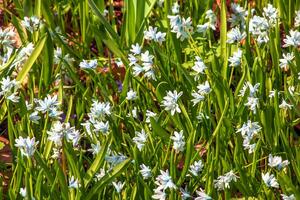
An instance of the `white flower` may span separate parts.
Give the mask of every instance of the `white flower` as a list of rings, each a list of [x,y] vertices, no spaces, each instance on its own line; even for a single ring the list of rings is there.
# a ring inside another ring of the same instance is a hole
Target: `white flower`
[[[177,93],[177,92],[175,89],[172,93],[172,91],[168,91],[167,94],[168,95],[164,97],[162,103],[163,105],[161,106],[165,107],[166,112],[167,111],[171,111],[171,115],[174,115],[175,113],[176,112],[181,113],[181,111],[178,104],[177,103],[178,100],[183,93],[181,92]]]
[[[278,169],[279,170],[283,169],[283,168],[289,164],[289,161],[287,160],[282,161],[282,158],[279,156],[275,156],[273,157],[270,153],[268,159],[268,164],[270,167],[274,167]]]
[[[144,38],[147,40],[151,40],[149,41],[153,40],[154,42],[158,42],[160,44],[165,41],[165,39],[166,33],[161,32],[157,32],[157,27],[153,28],[152,26],[149,26],[149,29],[145,31],[144,32]]]
[[[120,163],[126,160],[128,158],[121,153],[116,154],[114,153],[110,155],[108,153],[105,157],[105,160],[113,166],[111,167],[115,166]]]
[[[101,150],[101,146],[99,141],[98,140],[96,144],[91,144],[91,149],[88,150],[94,154],[92,155],[97,155],[100,151]]]
[[[246,36],[246,33],[245,32],[241,33],[239,28],[237,27],[232,29],[227,33],[227,43],[232,44],[236,42],[237,43],[238,43],[243,40]]]
[[[258,44],[260,45],[264,43],[268,43],[269,41],[269,39],[268,32],[264,31],[266,32],[262,32],[258,35],[257,40]]]
[[[139,59],[132,54],[129,54],[128,57],[129,63],[130,61],[129,66],[136,65],[137,65],[138,60]]]
[[[198,91],[194,92],[192,92],[192,97],[193,95],[194,99],[192,99],[193,105],[194,106],[201,101],[203,101],[204,100],[206,95],[210,93],[211,89],[208,81],[207,81],[203,84],[199,84],[197,87]]]
[[[3,30],[4,29],[0,28],[0,43],[3,47],[3,51],[7,51],[6,52],[7,53],[11,50],[8,49],[13,49],[13,45],[15,42],[16,41],[11,38],[14,38],[16,34],[15,33],[12,28],[7,28]],[[6,57],[8,58],[11,56]],[[4,53],[6,53],[4,52],[2,52]],[[6,60],[8,60],[7,58]]]
[[[77,178],[76,180],[74,176],[72,176],[69,180],[69,186],[67,187],[76,189],[80,187],[79,181]]]
[[[165,200],[167,195],[166,194],[161,188],[158,188],[154,189],[154,194],[152,196],[153,199],[164,200]]]
[[[212,200],[212,198],[206,194],[204,190],[200,188],[200,191],[196,191],[196,192],[198,196],[193,200]]]
[[[157,3],[159,7],[163,7],[164,0],[158,0]]]
[[[174,136],[169,137],[173,140],[173,149],[178,152],[183,152],[185,147],[185,143],[183,134],[183,130],[179,131],[181,132],[174,131]]]
[[[188,38],[189,38],[190,35],[193,34],[193,30],[191,18],[190,17],[186,18],[188,19],[182,18],[178,15],[174,16],[168,16],[168,17],[170,20],[171,30],[172,28],[171,32],[176,33],[176,37],[180,39],[182,41]]]
[[[88,114],[90,118],[98,119],[100,120],[104,119],[105,116],[110,116],[111,114],[110,109],[111,111],[110,103],[108,102],[98,102],[98,100],[93,100],[92,106],[91,108],[91,112]]]
[[[148,136],[145,132],[143,128],[141,131],[142,132],[137,132],[136,130],[135,135],[136,135],[133,139],[134,143],[136,144],[138,149],[141,151],[144,146],[146,141],[147,141]]]
[[[135,106],[131,111],[131,113],[129,110],[129,114],[126,116],[130,117],[131,116],[136,119],[138,118],[137,113],[137,107]]]
[[[102,13],[101,13],[103,17],[107,17],[109,13],[110,12],[106,9],[104,9]]]
[[[37,30],[39,27],[41,23],[41,21],[35,16],[31,16],[30,18],[26,16],[25,16],[23,20],[21,22],[22,25],[28,30],[32,33],[32,32]]]
[[[101,180],[101,177],[102,179],[105,175],[106,174],[105,169],[101,168],[99,173],[96,173],[95,176],[94,180],[96,181],[96,182]]]
[[[54,147],[53,150],[53,154],[52,152],[51,158],[55,159],[59,159],[61,156],[62,149],[59,147],[58,148]]]
[[[260,83],[257,83],[253,86],[250,82],[246,82],[240,92],[239,96],[243,96],[242,97],[246,94],[245,93],[249,87],[249,92],[250,92],[249,96],[252,97],[254,97],[256,95],[256,91],[257,92],[260,85]]]
[[[268,21],[266,18],[257,16],[254,16],[254,17],[250,19],[249,27],[249,31],[256,39],[259,44],[266,43],[269,41],[268,32],[268,31],[270,28],[270,26]]]
[[[258,123],[259,122],[251,122],[249,119],[246,124],[245,122],[241,128],[237,130],[237,133],[240,132],[243,138],[243,142],[244,150],[248,150],[249,154],[253,153],[255,149],[256,145],[255,143],[251,144],[251,141],[255,135],[257,135],[258,132],[260,132],[261,128]]]
[[[47,132],[49,136],[48,135],[48,140],[52,141],[57,146],[61,146],[62,144],[62,139],[64,135],[64,131],[63,124],[59,121],[57,121],[53,123],[49,132],[48,130]]]
[[[271,98],[275,97],[276,91],[277,90],[271,90],[269,93],[269,98]]]
[[[178,29],[181,25],[182,21],[180,16],[178,15],[173,15],[175,16],[171,15],[168,15],[168,19],[170,20],[170,25],[172,29],[175,28],[173,29]]]
[[[205,33],[208,29],[209,27],[209,23],[206,23],[202,25],[197,25],[197,32],[201,33]]]
[[[204,84],[200,84],[197,86],[198,90],[198,93],[202,95],[206,95],[210,93],[211,89],[208,81],[204,81],[206,82]]]
[[[256,36],[256,37],[264,32],[265,32],[269,29],[269,25],[267,19],[264,18],[259,16],[252,16],[254,17],[250,19],[249,27],[249,31],[255,36]]]
[[[90,121],[89,120],[83,123],[80,124],[85,128],[86,132],[89,137],[92,137],[91,127],[92,125]]]
[[[192,95],[194,98],[193,100],[192,98],[193,106],[194,106],[201,101],[202,101],[206,98],[204,96],[196,92],[193,92]]]
[[[204,114],[205,113],[200,112],[196,117],[200,122],[203,122],[204,119],[209,119],[209,116]]]
[[[299,27],[300,25],[300,10],[296,11],[296,16],[294,20],[295,21],[294,25],[295,27]]]
[[[156,38],[157,28],[158,27],[154,27],[154,28],[151,26],[149,26],[148,30],[144,31],[144,38],[147,40],[154,40]]]
[[[230,63],[230,65],[228,66],[235,67],[240,66],[241,64],[242,56],[242,52],[239,48],[238,51],[233,53],[233,57],[232,55],[228,60]]]
[[[245,19],[247,15],[247,13],[244,8],[239,5],[240,4],[235,3],[231,3],[231,10],[232,12],[230,18],[227,20],[230,22],[230,26],[232,27],[239,26],[243,28],[244,28],[245,24]]]
[[[261,126],[259,126],[258,122],[253,122],[250,120],[248,120],[246,124],[245,122],[241,128],[237,130],[237,133],[240,132],[243,138],[248,138],[252,139],[256,134],[257,136],[257,133],[261,131]]]
[[[279,185],[276,179],[272,173],[271,176],[269,172],[265,173],[267,174],[262,173],[262,178],[264,182],[267,186],[268,187],[270,187],[279,188]]]
[[[138,43],[134,44],[136,45],[132,44],[131,47],[130,52],[131,52],[135,55],[139,55],[141,52],[141,45],[140,47]]]
[[[34,123],[38,123],[38,120],[42,117],[39,116],[37,111],[34,112],[29,115],[29,120],[33,122]]]
[[[231,181],[232,181],[236,182],[238,177],[234,174],[232,170],[231,171],[227,173],[224,175],[218,177],[217,180],[214,180],[214,187],[218,189],[219,190],[224,190],[226,188],[230,188],[230,185],[229,185]]]
[[[164,42],[165,40],[166,33],[161,32],[157,32],[156,36],[155,37],[154,41],[159,43],[161,46],[162,42]]]
[[[50,95],[46,95],[48,96],[43,99],[45,100],[38,100],[37,103],[39,104],[36,108],[36,110],[41,112],[44,113],[49,112],[54,109],[56,109],[59,104],[60,106],[60,104],[57,99],[58,98],[57,95],[54,95],[52,98]]]
[[[178,14],[179,12],[180,7],[177,1],[173,4],[172,9],[172,13],[174,14]]]
[[[19,194],[24,198],[25,198],[27,194],[25,186],[24,188],[20,188]]]
[[[125,182],[123,182],[123,183],[119,181],[120,182],[115,183],[117,182],[112,182],[112,183],[115,188],[118,194],[119,193],[120,193],[122,189],[125,184]]]
[[[149,51],[144,52],[146,53],[141,53],[140,60],[132,55],[130,54],[129,56],[130,64],[128,65],[133,66],[133,70],[134,76],[137,76],[144,72],[144,76],[150,79],[156,80],[154,71],[153,66],[153,60],[154,56],[152,55],[150,55]]]
[[[298,80],[300,80],[300,71],[298,74]]]
[[[153,60],[154,56],[152,54],[151,56],[148,50],[146,52],[141,54],[141,62],[142,60],[144,66],[145,63],[149,64],[153,64]]]
[[[199,172],[201,172],[204,166],[202,161],[200,160],[198,161],[196,161],[191,165],[190,166],[189,172],[195,176],[198,176],[199,174]]]
[[[109,132],[109,123],[107,120],[105,123],[102,121],[96,121],[93,123],[94,129],[95,127],[94,131],[98,133],[99,132],[100,132],[105,135]]]
[[[187,187],[184,188],[186,189],[180,188],[181,196],[181,198],[184,200],[188,199],[192,197],[188,191],[187,192]]]
[[[34,49],[34,47],[33,43],[28,43],[24,48],[23,46],[17,55],[10,68],[11,69],[15,67],[19,67],[17,69],[19,72],[22,68],[22,66],[32,53]]]
[[[291,109],[292,109],[293,105],[289,104],[284,100],[282,100],[282,102],[279,106],[279,108],[286,110]]]
[[[268,20],[268,21],[272,26],[276,25],[276,21],[278,17],[278,12],[276,8],[275,8],[270,4],[268,4],[268,6],[263,8],[263,12],[264,10],[263,14]]]
[[[60,117],[59,116],[64,112],[56,110],[59,108],[55,107],[53,108],[49,111],[49,117],[52,118],[56,118],[60,119]]]
[[[151,169],[147,166],[143,164],[141,165],[140,166],[141,169],[140,170],[141,175],[142,173],[143,179],[147,179],[151,177],[152,176]]]
[[[289,85],[288,90],[291,96],[294,96],[295,91],[295,87],[294,86],[290,86]],[[298,94],[297,92],[296,94]]]
[[[77,146],[80,138],[80,133],[79,131],[74,128],[76,127],[70,127],[70,124],[68,123],[63,124],[65,125],[65,129],[64,130],[66,139],[68,142],[72,142],[73,146]]]
[[[283,40],[285,44],[284,43],[283,47],[290,47],[288,46],[298,47],[300,44],[300,32],[296,31],[290,30],[290,35],[288,35],[287,34],[286,39]]]
[[[131,90],[127,92],[127,94],[126,99],[129,100],[135,100],[139,97],[137,97],[137,93],[131,89]]]
[[[173,189],[171,188],[176,189],[176,185],[173,183],[172,178],[169,174],[169,172],[167,169],[166,171],[160,170],[160,174],[161,173],[157,178],[156,176],[156,179],[155,183],[158,187],[159,188],[164,190],[168,188]]]
[[[84,60],[79,64],[80,68],[85,69],[96,69],[96,68],[98,65],[97,59],[92,59],[94,60]]]
[[[214,12],[210,9],[206,11],[206,15],[205,19],[208,19],[208,23],[207,21],[208,27],[209,27],[213,30],[216,30],[216,25],[215,27],[217,19],[217,18]]]
[[[285,71],[288,70],[290,64],[293,60],[294,59],[294,55],[293,52],[291,53],[283,54],[283,58],[281,59],[280,60],[280,65],[279,63],[280,68],[284,69]]]
[[[115,63],[116,63],[118,67],[122,67],[124,65],[121,59],[122,58],[117,58],[115,59]]]
[[[20,137],[15,140],[15,146],[19,148],[21,152],[21,154],[26,156],[29,157],[33,156],[36,149],[36,147],[39,142],[35,142],[35,138],[34,137],[30,139],[30,137],[24,138],[22,136],[18,136]]]
[[[33,104],[30,104],[26,99],[25,103],[27,111],[29,111],[33,108]]]
[[[246,137],[245,139],[244,137],[243,144],[244,150],[248,150],[248,153],[251,154],[254,152],[256,145],[256,143],[250,144],[250,142],[251,138]]]
[[[52,124],[50,131],[47,131],[48,135],[48,140],[53,141],[56,146],[59,147],[62,145],[62,139],[65,135],[67,141],[73,143],[73,147],[74,146],[78,145],[78,142],[80,138],[80,134],[78,130],[75,129],[75,127],[70,127],[70,124],[68,123],[62,123],[59,121],[57,121]]]
[[[149,29],[145,31],[144,32],[144,36],[146,40],[153,40],[154,42],[158,42],[160,44],[166,40],[166,33],[163,33],[159,31],[158,33],[157,31],[157,27],[153,28],[152,26],[149,26]]]
[[[0,96],[4,96],[6,99],[11,101],[15,103],[19,102],[19,98],[17,91],[20,85],[20,83],[14,79],[12,81],[7,75],[7,77],[2,79],[0,83],[1,84],[0,95]]]
[[[9,100],[15,103],[18,103],[20,98],[20,97],[16,95],[19,95],[15,92],[6,97],[7,99],[8,100]]]
[[[294,194],[287,196],[289,195],[281,194],[282,199],[285,200],[296,200],[295,196],[294,195]]]
[[[60,64],[65,65],[67,63],[69,65],[73,65],[71,64],[75,61],[74,58],[73,58],[68,54],[67,54],[64,56],[63,56],[61,48],[58,47],[54,52],[54,63],[57,64],[62,63]]]
[[[146,118],[145,122],[148,123],[152,122],[150,120],[151,117],[154,118],[157,116],[157,113],[151,112],[153,111],[146,110]]]
[[[194,62],[194,66],[192,68],[196,73],[196,75],[200,74],[204,74],[204,72],[207,68],[202,59],[198,56],[194,57],[196,58],[196,62]]]
[[[249,107],[249,109],[253,111],[253,113],[256,113],[256,108],[257,108],[259,103],[259,99],[254,97],[248,97],[247,99],[247,103],[245,105]]]

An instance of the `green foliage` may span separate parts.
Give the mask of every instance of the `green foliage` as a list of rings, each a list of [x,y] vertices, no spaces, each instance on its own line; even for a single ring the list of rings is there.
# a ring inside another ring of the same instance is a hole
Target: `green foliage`
[[[168,186],[159,192],[165,193],[167,199],[180,199],[184,188],[189,192],[192,198],[198,197],[200,191],[215,199],[281,199],[282,194],[293,195],[300,200],[300,157],[299,134],[300,112],[299,108],[300,36],[299,29],[300,17],[296,12],[300,7],[300,0],[257,1],[239,1],[239,8],[224,0],[216,1],[178,1],[179,11],[177,16],[175,0],[154,0],[128,0],[120,1],[72,0],[52,1],[34,0],[3,1],[4,18],[2,31],[10,24],[14,27],[12,36],[6,38],[0,34],[0,133],[9,139],[12,161],[2,165],[1,158],[2,142],[0,142],[0,167],[12,173],[7,187],[0,187],[0,199],[57,199],[152,199],[158,192],[154,190],[162,185],[161,174],[168,171]],[[278,187],[268,186],[261,176],[267,173],[275,177]],[[197,162],[203,164],[195,176],[191,167]],[[291,35],[295,30],[299,35],[290,41],[298,44],[288,45],[287,40]],[[234,28],[241,32],[240,38],[230,36]],[[270,164],[270,155],[277,156],[277,163]],[[255,25],[255,16],[262,20]],[[275,17],[268,16],[267,7]],[[149,170],[143,170],[143,165],[148,166]],[[240,16],[233,16],[239,11]]]

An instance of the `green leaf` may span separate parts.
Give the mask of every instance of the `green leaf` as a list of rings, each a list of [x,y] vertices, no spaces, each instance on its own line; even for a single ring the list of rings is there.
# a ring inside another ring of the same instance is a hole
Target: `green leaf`
[[[106,174],[95,186],[90,189],[86,198],[84,199],[88,200],[93,199],[94,195],[98,194],[102,189],[104,187],[108,185],[117,177],[128,167],[131,162],[131,160],[129,157],[128,159],[117,165],[113,168],[111,172]]]
[[[87,187],[89,183],[97,172],[101,166],[103,164],[106,153],[109,146],[111,142],[111,139],[109,139],[103,144],[105,144],[101,149],[101,150],[97,155],[95,159],[88,170],[87,170],[86,174],[84,178],[84,186]]]
[[[103,15],[101,14],[99,10],[95,4],[93,0],[88,0],[88,3],[93,12],[100,20],[100,21],[111,35],[116,41],[120,41],[119,36],[112,27],[107,21]]]
[[[0,141],[0,150],[2,150],[5,146],[5,144],[4,143]]]
[[[227,62],[228,64],[227,57],[227,26],[226,9],[226,0],[221,0],[221,15],[220,36],[221,54],[221,58],[223,63],[222,68],[222,75],[225,80],[227,80],[227,67],[228,69]]]
[[[25,64],[23,65],[22,69],[19,73],[16,79],[18,81],[22,82],[32,67],[34,63],[40,54],[44,46],[47,39],[47,36],[44,36],[37,44],[31,55],[29,57]]]

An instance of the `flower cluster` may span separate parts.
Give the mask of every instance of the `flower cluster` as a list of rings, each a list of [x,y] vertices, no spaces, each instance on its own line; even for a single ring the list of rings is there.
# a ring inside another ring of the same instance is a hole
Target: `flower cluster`
[[[144,31],[144,38],[147,40],[157,42],[161,45],[165,40],[166,33],[161,32],[157,32],[157,27],[153,28],[152,26],[149,26],[148,30]]]
[[[42,23],[42,22],[38,17],[34,16],[29,17],[25,16],[23,20],[22,19],[21,23],[26,29],[32,33],[33,31],[37,31],[41,25]]]
[[[219,190],[223,190],[227,188],[230,188],[230,185],[229,185],[232,181],[236,182],[239,177],[235,175],[233,171],[232,170],[230,171],[224,175],[220,176],[215,180],[214,181],[214,187],[218,189]]]
[[[134,76],[139,76],[141,73],[142,75],[149,79],[156,80],[156,78],[154,70],[154,62],[153,60],[154,56],[150,54],[150,53],[147,49],[147,51],[143,53],[141,52],[141,48],[137,43],[135,47],[135,45],[132,46],[131,52],[134,54],[130,54],[128,55],[129,65],[132,66]]]
[[[167,96],[165,96],[163,101],[162,102],[162,106],[166,108],[165,109],[166,111],[170,111],[171,113],[172,116],[173,114],[174,116],[175,112],[181,113],[181,111],[177,102],[179,98],[180,98],[183,93],[181,92],[178,93],[175,89],[175,91],[169,91],[167,92]]]
[[[15,103],[19,102],[20,97],[18,95],[17,89],[18,90],[20,85],[19,82],[14,79],[15,80],[11,80],[10,77],[5,77],[7,78],[3,78],[0,83],[1,85],[1,87],[0,96],[4,96],[6,99],[11,101]]]
[[[90,119],[81,124],[85,127],[85,128],[89,136],[92,137],[92,132],[99,133],[101,133],[105,135],[109,133],[109,123],[108,121],[104,121],[106,120],[106,116],[110,116],[111,114],[111,107],[109,103],[110,102],[100,102],[97,100],[93,100],[92,106],[90,110],[90,113],[88,113],[89,118]]]
[[[176,37],[182,41],[189,38],[193,33],[193,30],[191,18],[189,17],[186,19],[178,15],[172,16],[173,15],[169,15],[168,17],[170,21],[171,31],[174,33],[176,33]]]
[[[32,157],[34,155],[36,148],[36,147],[39,142],[35,142],[35,138],[29,138],[31,137],[23,138],[22,136],[18,136],[20,137],[15,140],[15,146],[19,148],[21,152],[21,154],[27,157]]]
[[[259,126],[258,122],[253,122],[249,120],[248,120],[246,124],[245,122],[241,128],[236,131],[239,132],[240,132],[244,140],[243,143],[243,145],[246,151],[247,149],[251,155],[252,152],[253,154],[256,144],[254,143],[251,144],[252,139],[261,131],[261,127]]]
[[[158,188],[154,189],[154,195],[151,197],[154,199],[166,199],[166,195],[165,190],[169,188],[170,189],[175,189],[177,188],[175,184],[174,184],[170,175],[169,176],[169,172],[167,169],[166,171],[160,170],[160,174],[161,173],[158,177],[156,177],[155,185],[156,183],[157,187]]]

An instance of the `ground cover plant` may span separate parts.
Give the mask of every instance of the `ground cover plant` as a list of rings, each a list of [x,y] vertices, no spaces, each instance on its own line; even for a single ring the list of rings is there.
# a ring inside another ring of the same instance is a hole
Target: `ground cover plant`
[[[122,1],[86,0],[7,0],[0,2],[0,165],[0,199],[194,199],[198,200],[219,199],[300,199],[300,148],[299,144],[300,122],[299,95],[300,67],[300,0],[263,0],[241,1],[209,0],[205,1],[191,0],[126,0]]]

